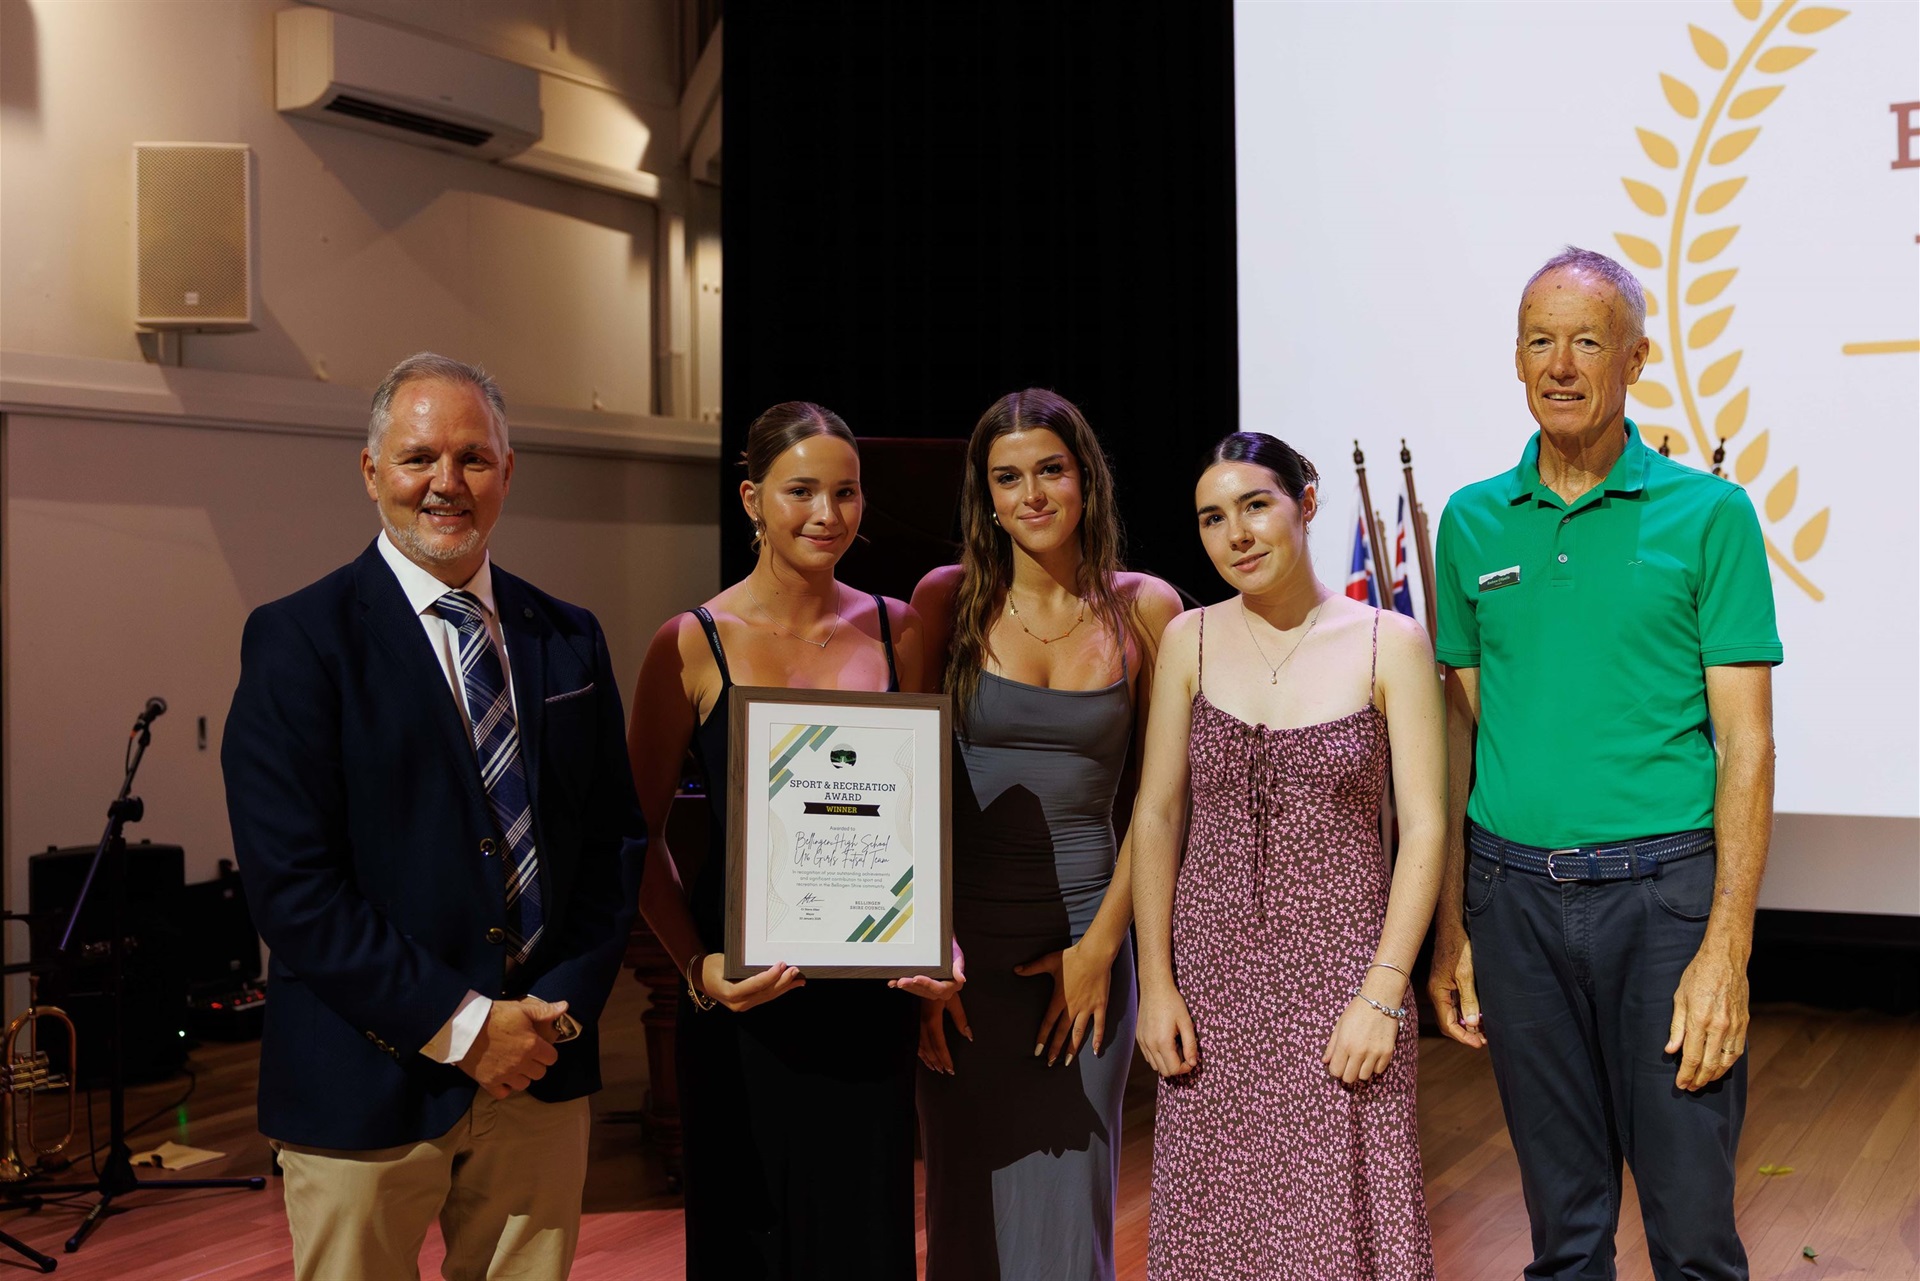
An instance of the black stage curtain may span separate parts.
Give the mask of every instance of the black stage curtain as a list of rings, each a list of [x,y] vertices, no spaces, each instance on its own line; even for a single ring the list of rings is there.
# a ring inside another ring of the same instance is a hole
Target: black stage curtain
[[[770,403],[809,398],[838,411],[861,437],[964,437],[993,398],[1028,385],[1049,386],[1082,406],[1115,465],[1130,562],[1208,600],[1225,593],[1200,550],[1190,502],[1194,465],[1208,443],[1238,426],[1231,7],[1225,0],[1166,3],[817,3],[747,0],[727,6],[724,37],[723,572],[730,582],[751,566],[735,466],[749,423]]]

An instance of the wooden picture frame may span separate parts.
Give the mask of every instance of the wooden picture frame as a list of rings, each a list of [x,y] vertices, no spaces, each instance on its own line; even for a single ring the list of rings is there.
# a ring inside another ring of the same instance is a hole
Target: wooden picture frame
[[[810,978],[888,979],[916,975],[952,978],[952,700],[946,695],[734,686],[729,697],[726,978],[737,982],[779,961],[796,966]]]

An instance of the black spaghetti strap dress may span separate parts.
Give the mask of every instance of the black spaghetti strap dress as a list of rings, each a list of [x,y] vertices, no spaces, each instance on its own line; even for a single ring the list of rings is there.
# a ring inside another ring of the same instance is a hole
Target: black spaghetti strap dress
[[[683,1126],[687,1278],[696,1281],[912,1281],[916,1271],[913,1165],[918,998],[874,980],[818,980],[740,1015],[719,1007],[700,1011],[683,992],[678,1019],[677,1060]],[[728,750],[727,694],[733,683],[715,622],[706,609],[695,609],[723,678],[722,695],[695,733],[693,746],[707,783],[712,825],[709,853],[691,888],[691,911],[706,951],[724,950]],[[892,692],[899,687],[885,603],[875,596]]]

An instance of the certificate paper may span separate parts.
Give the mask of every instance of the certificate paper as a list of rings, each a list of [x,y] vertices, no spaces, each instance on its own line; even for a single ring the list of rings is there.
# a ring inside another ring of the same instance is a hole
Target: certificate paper
[[[913,865],[914,731],[775,722],[770,725],[768,842],[765,937],[773,943],[845,941],[849,944],[913,940]]]
[[[946,696],[735,688],[730,714],[728,974],[736,979],[780,960],[819,977],[873,977],[948,973],[950,934],[948,840],[950,733]]]

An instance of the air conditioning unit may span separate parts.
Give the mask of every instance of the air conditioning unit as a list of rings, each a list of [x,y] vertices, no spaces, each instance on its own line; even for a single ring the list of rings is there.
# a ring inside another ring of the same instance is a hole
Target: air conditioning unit
[[[319,8],[302,7],[276,14],[276,107],[281,112],[490,161],[522,152],[541,138],[540,74],[531,68],[447,45],[429,38]]]

